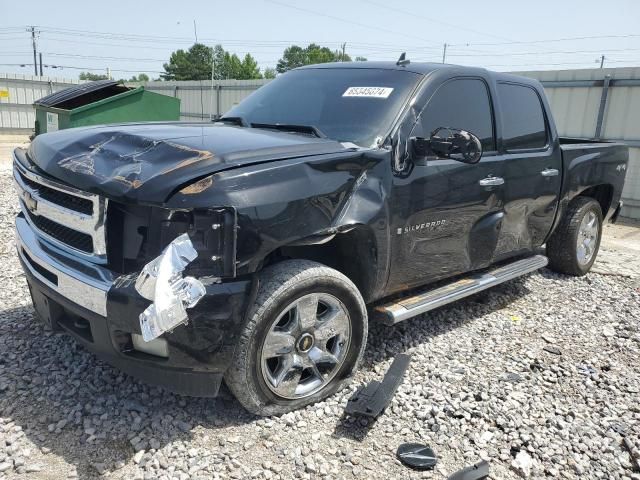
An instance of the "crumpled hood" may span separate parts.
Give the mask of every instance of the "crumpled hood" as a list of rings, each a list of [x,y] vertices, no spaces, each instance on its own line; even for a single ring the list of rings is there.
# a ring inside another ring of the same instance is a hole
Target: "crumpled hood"
[[[125,202],[164,203],[176,189],[204,176],[229,168],[255,163],[315,155],[342,152],[347,150],[341,143],[331,140],[267,130],[237,127],[221,124],[175,123],[124,124],[72,129],[36,136],[29,149],[29,157],[36,166],[48,175],[80,189]]]

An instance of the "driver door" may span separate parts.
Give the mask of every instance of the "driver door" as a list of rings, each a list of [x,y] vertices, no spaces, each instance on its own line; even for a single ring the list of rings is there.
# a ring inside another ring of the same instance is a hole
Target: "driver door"
[[[421,113],[411,136],[429,138],[434,130],[440,127],[456,128],[471,132],[479,138],[483,146],[483,156],[478,164],[466,164],[455,160],[429,157],[418,162],[414,161],[409,176],[395,176],[393,181],[391,207],[392,258],[388,286],[388,294],[487,266],[493,261],[503,216],[503,190],[501,184],[503,177],[502,158],[496,153],[495,124],[489,87],[483,78],[450,78],[437,88]]]

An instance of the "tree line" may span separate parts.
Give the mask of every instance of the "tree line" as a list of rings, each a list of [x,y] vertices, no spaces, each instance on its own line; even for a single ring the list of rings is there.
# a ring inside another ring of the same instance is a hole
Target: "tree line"
[[[254,57],[248,53],[241,59],[237,54],[225,50],[221,45],[210,47],[200,43],[196,43],[187,50],[180,49],[175,51],[171,54],[168,62],[163,64],[164,71],[157,80],[210,80],[213,72],[213,78],[217,80],[226,79],[235,79],[239,80],[252,79],[274,79],[276,75],[301,66],[312,64],[345,61],[352,61],[352,57],[342,50],[335,50],[312,43],[305,47],[293,45],[285,49],[275,68],[260,69]],[[83,71],[80,75],[80,80],[93,80],[106,79],[107,76]],[[145,73],[126,79],[120,79],[126,81],[149,81],[149,77]],[[367,61],[364,57],[356,56],[353,61]]]

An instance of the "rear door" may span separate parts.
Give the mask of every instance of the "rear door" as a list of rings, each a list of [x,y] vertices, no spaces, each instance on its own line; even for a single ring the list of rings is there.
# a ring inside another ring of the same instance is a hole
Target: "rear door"
[[[414,165],[408,175],[394,176],[391,202],[392,234],[392,254],[388,292],[401,290],[485,266],[492,262],[498,236],[502,207],[501,179],[502,175],[501,158],[496,155],[495,125],[489,86],[485,79],[478,77],[462,77],[449,79],[438,85],[423,109],[411,135],[428,138],[437,127],[459,128],[471,132],[481,139],[484,153],[480,162],[472,165],[453,160],[434,157]]]
[[[536,89],[529,85],[498,81],[497,86],[497,94],[502,127],[501,149],[504,156],[504,175],[505,183],[503,187],[505,206],[505,214],[496,254],[499,259],[528,252],[542,244],[551,228],[557,207],[561,181],[562,165],[561,152],[557,142],[553,139],[542,97]]]

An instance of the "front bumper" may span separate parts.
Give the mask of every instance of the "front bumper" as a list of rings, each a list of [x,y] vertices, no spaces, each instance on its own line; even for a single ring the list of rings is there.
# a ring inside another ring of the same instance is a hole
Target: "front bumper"
[[[215,396],[225,372],[229,365],[242,327],[246,305],[251,294],[252,281],[244,280],[227,283],[205,283],[206,295],[189,313],[189,322],[163,335],[168,344],[168,359],[138,351],[133,346],[131,334],[140,334],[139,314],[151,303],[138,294],[134,286],[137,274],[118,276],[104,267],[74,257],[37,236],[21,213],[16,219],[16,241],[19,258],[25,273],[35,308],[39,316],[55,330],[65,330],[88,349],[117,368],[146,382],[162,386],[177,393],[196,396]]]

